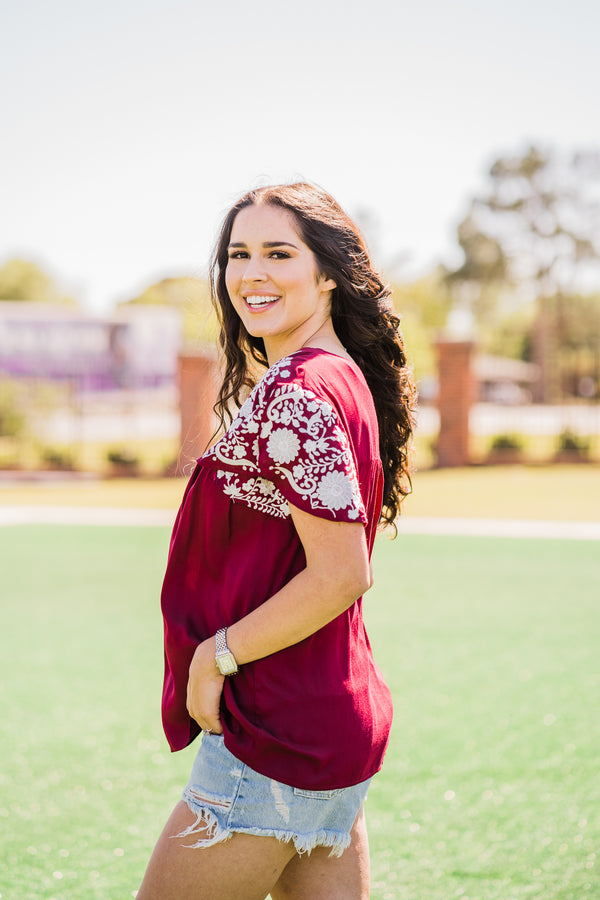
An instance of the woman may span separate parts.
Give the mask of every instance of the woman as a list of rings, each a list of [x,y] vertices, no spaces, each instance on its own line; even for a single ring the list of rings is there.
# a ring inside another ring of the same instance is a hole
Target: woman
[[[390,694],[374,662],[362,618],[362,595],[371,585],[370,555],[378,522],[392,524],[408,486],[407,445],[411,435],[414,388],[388,292],[374,271],[358,229],[329,195],[309,183],[262,188],[245,195],[226,216],[210,271],[226,365],[217,407],[223,428],[232,417],[227,410],[253,388],[224,435],[201,458],[188,484],[174,529],[162,595],[166,664],[162,721],[172,750],[181,749],[203,734],[188,786],[159,839],[137,900],[204,898],[295,898],[360,900],[369,896],[369,859],[363,805],[370,780],[382,765],[392,718]],[[269,367],[256,384],[254,374],[260,367]]]

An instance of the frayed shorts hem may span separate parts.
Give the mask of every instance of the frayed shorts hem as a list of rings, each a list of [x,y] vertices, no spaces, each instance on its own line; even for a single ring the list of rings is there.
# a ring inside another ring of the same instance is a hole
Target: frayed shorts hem
[[[311,851],[317,847],[330,848],[329,857],[340,857],[351,841],[349,833],[339,833],[323,830],[306,834],[298,834],[294,832],[270,828],[266,829],[256,827],[236,826],[225,828],[220,826],[216,817],[208,807],[199,807],[185,792],[183,798],[192,813],[197,816],[196,822],[179,834],[172,836],[176,838],[184,838],[205,832],[206,836],[187,846],[191,849],[203,849],[227,841],[236,833],[241,833],[264,837],[275,837],[282,843],[293,842],[295,850],[300,856],[304,854],[310,855]]]

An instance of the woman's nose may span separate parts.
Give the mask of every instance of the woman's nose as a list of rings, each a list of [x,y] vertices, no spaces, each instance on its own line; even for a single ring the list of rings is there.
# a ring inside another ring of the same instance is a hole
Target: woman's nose
[[[266,279],[266,274],[261,259],[258,257],[252,257],[247,259],[242,278],[246,282]]]

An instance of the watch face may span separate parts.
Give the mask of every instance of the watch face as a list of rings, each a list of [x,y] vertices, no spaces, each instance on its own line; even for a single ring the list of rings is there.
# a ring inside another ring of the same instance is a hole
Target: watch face
[[[226,653],[217,655],[216,658],[217,665],[222,675],[229,675],[237,673],[238,669],[236,661],[231,651]]]

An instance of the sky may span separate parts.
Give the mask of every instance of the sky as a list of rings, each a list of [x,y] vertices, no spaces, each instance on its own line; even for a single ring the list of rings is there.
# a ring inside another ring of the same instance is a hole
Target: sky
[[[440,261],[459,264],[455,228],[468,209],[470,197],[485,188],[487,171],[494,158],[535,145],[564,152],[600,146],[600,53],[600,5],[586,0],[453,0],[367,0],[312,0],[272,3],[243,0],[102,0],[0,0],[0,265],[14,255],[37,261],[90,312],[104,314],[164,276],[203,274],[223,214],[244,191],[261,184],[302,179],[322,185],[362,224],[376,263],[386,271],[416,278]]]

